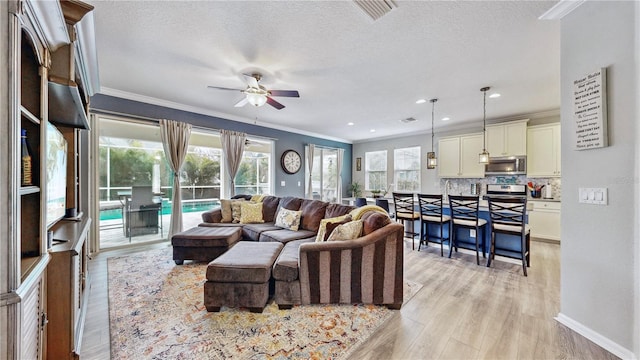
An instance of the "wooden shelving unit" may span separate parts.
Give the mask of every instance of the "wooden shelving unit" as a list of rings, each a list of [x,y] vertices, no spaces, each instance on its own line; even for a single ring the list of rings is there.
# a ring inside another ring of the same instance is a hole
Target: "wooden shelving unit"
[[[88,154],[78,154],[78,142],[82,137],[78,128],[88,129],[87,112],[90,92],[83,90],[88,81],[75,73],[76,67],[81,67],[80,75],[89,74],[84,59],[76,64],[76,42],[76,25],[94,7],[76,0],[66,1],[10,0],[0,3],[2,33],[8,51],[0,55],[0,62],[7,63],[8,67],[1,69],[3,79],[7,78],[9,106],[0,110],[0,135],[8,141],[7,174],[0,175],[0,186],[10,191],[0,194],[10,204],[0,211],[7,220],[0,220],[7,233],[0,240],[0,359],[68,359],[77,357],[84,313],[85,296],[89,287],[86,263],[88,253],[86,245],[91,221],[90,217],[83,217],[78,221],[60,221],[54,224],[47,224],[47,137],[51,123],[63,134],[70,147],[67,157],[68,192],[66,207],[75,207],[80,212],[88,209],[87,199],[81,199],[76,195],[81,184],[88,180],[79,178],[80,157]],[[31,160],[31,183],[24,183],[22,168],[22,133],[24,129]],[[56,238],[68,238],[68,242],[52,245],[47,240],[47,230],[52,230]],[[50,94],[52,78],[55,82],[56,94]]]

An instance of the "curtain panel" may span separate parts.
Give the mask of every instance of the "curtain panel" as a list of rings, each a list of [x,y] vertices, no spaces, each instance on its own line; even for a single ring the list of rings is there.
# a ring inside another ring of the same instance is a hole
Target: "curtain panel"
[[[315,149],[315,145],[313,144],[308,144],[307,149],[307,154],[308,176],[308,184],[306,197],[309,199],[313,199],[313,189],[312,184],[314,153]]]
[[[336,163],[338,172],[338,178],[337,189],[336,202],[338,203],[342,203],[342,193],[343,173],[342,166],[344,159],[344,149],[340,148],[338,149],[337,150],[337,159]]]
[[[160,132],[165,156],[173,173],[172,204],[171,218],[168,236],[170,239],[174,234],[183,231],[181,197],[180,170],[187,153],[192,126],[186,123],[169,120],[161,119],[159,123],[160,127]]]
[[[244,150],[246,138],[246,134],[241,132],[226,130],[221,130],[221,142],[224,161],[225,159],[225,168],[230,180],[230,196],[235,196],[235,178],[241,162]]]

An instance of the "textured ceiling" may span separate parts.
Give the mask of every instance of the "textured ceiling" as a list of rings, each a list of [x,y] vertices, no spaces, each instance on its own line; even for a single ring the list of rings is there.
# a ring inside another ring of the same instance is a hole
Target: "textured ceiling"
[[[415,104],[418,99],[440,98],[435,107],[436,132],[480,122],[482,118],[482,86],[492,86],[491,92],[502,93],[500,98],[487,100],[487,119],[507,118],[559,109],[560,103],[559,22],[538,20],[556,1],[396,1],[397,8],[375,22],[349,1],[106,1],[93,1],[100,72],[101,93],[159,104],[256,124],[355,142],[375,138],[431,131],[431,103]],[[287,107],[279,111],[269,106],[236,108],[232,106],[244,96],[238,92],[209,89],[207,85],[243,89],[246,85],[241,74],[259,70],[264,76],[261,84],[271,89],[299,90],[301,98],[275,98]],[[399,120],[414,116],[418,121],[408,124]]]

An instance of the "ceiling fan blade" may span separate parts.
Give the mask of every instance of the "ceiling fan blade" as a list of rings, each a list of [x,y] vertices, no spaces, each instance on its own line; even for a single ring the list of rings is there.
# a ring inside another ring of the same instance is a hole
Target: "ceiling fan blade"
[[[259,88],[258,82],[256,78],[251,75],[247,74],[242,74],[244,75],[248,85],[250,86],[248,87]]]
[[[272,99],[271,97],[267,96],[267,103],[275,108],[279,110],[283,109],[285,106],[278,102]]]
[[[248,103],[248,101],[246,97],[244,97],[244,98],[237,102],[234,106],[235,107],[242,107]]]
[[[300,97],[299,94],[299,92],[295,90],[269,90],[270,95],[272,96],[291,97]]]
[[[208,85],[210,86],[206,86],[209,88],[216,89],[227,90],[236,91],[240,91],[240,92],[244,91],[244,90],[229,88],[224,87],[212,86]]]

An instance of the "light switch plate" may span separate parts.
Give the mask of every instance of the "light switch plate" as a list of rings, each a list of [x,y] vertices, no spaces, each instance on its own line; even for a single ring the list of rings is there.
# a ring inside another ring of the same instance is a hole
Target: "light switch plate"
[[[281,181],[281,187],[284,187],[286,183],[284,182],[286,181]]]
[[[607,205],[608,201],[608,188],[579,188],[579,203],[591,204],[602,205]]]

